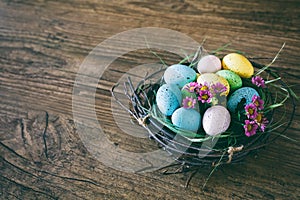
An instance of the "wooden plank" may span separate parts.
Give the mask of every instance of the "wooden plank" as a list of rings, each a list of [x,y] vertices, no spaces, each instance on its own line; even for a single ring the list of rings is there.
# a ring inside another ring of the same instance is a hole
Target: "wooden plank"
[[[264,63],[270,62],[285,41],[286,46],[275,63],[276,69],[294,90],[296,94],[300,95],[299,79],[300,75],[298,54],[300,50],[299,33],[300,22],[298,13],[300,5],[296,0],[267,2],[241,1],[196,1],[192,0],[180,1],[131,1],[127,0],[115,1],[78,0],[70,1],[11,1],[1,0],[0,5],[0,162],[0,199],[299,199],[300,190],[299,163],[299,144],[280,137],[276,142],[254,155],[249,156],[242,164],[225,166],[216,171],[209,181],[205,190],[200,189],[210,172],[210,167],[202,167],[191,181],[188,190],[183,187],[189,174],[163,175],[161,171],[142,174],[134,174],[115,170],[98,161],[84,146],[72,118],[72,98],[73,86],[78,68],[90,51],[101,42],[118,33],[135,28],[150,26],[168,28],[182,32],[199,42],[206,38],[206,49],[213,50],[231,41],[232,47],[248,53],[249,57],[260,57]],[[138,50],[124,55],[114,62],[105,72],[97,86],[96,101],[96,113],[107,137],[117,146],[125,150],[135,152],[146,152],[157,149],[157,144],[146,138],[138,138],[126,134],[117,126],[112,114],[110,89],[121,76],[134,66],[159,61],[147,50]],[[300,122],[299,117],[299,109],[297,109],[295,117],[287,136],[299,141]],[[178,56],[165,52],[158,52],[168,64],[178,62]],[[81,116],[89,119],[94,116]],[[80,105],[85,109],[85,102]]]

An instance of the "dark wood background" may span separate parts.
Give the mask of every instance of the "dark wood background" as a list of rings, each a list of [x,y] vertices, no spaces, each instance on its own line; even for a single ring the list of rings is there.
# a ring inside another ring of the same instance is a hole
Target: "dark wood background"
[[[300,95],[299,79],[300,75],[299,55],[300,49],[299,31],[300,25],[300,4],[298,0],[254,1],[222,0],[211,1],[181,0],[152,1],[130,0],[111,1],[81,0],[48,1],[44,0],[0,0],[0,7],[0,199],[7,199],[300,199],[299,131],[300,131],[299,108],[291,127],[287,132],[287,136],[299,142],[294,142],[281,138],[257,154],[250,156],[242,164],[226,166],[216,171],[209,181],[207,186],[203,191],[201,188],[211,169],[205,168],[193,178],[187,190],[183,186],[189,174],[162,175],[160,171],[142,174],[132,174],[114,170],[97,161],[86,149],[80,140],[72,119],[72,90],[77,70],[84,59],[95,46],[107,38],[126,30],[149,26],[167,28],[182,32],[200,42],[206,37],[206,49],[213,50],[230,41],[233,47],[256,57],[265,57],[268,64],[285,41],[286,46],[274,65],[288,84]],[[125,136],[114,124],[110,107],[110,88],[114,83],[115,77],[108,73],[99,84],[97,91],[97,114],[100,121],[104,124],[107,136],[125,150],[138,149],[145,152],[156,147],[151,141]],[[158,61],[150,52],[137,51],[129,53],[118,60],[119,74],[115,76],[120,76],[132,66],[147,61]],[[178,62],[170,55],[165,55],[165,59],[170,62]]]

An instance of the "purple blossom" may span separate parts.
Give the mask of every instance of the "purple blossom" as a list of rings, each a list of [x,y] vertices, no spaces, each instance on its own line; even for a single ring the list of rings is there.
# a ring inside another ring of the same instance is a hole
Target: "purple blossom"
[[[262,132],[264,132],[269,122],[267,119],[268,118],[263,118],[262,124],[261,122],[260,125],[259,125]]]
[[[257,108],[255,104],[251,103],[245,106],[245,108],[246,114],[249,119],[254,119],[256,118],[258,113],[257,112]]]
[[[260,110],[262,110],[264,107],[264,102],[259,96],[255,95],[252,97],[252,103]]]
[[[244,131],[245,129],[245,134],[248,138],[249,137],[256,134],[256,133],[258,126],[255,121],[245,120]]]
[[[184,108],[188,109],[193,108],[194,108],[196,103],[196,99],[195,99],[191,97],[186,97],[185,100],[184,98],[182,103]]]
[[[199,84],[196,82],[192,82],[190,83],[183,88],[187,90],[190,92],[195,92],[196,89],[196,92],[199,87]]]
[[[200,88],[199,86],[199,91],[200,89],[199,94],[200,92],[201,91],[208,91],[209,90],[209,86],[206,82],[202,85],[203,84],[199,84]]]
[[[219,82],[215,83],[217,84],[212,84],[211,87],[213,90],[215,94],[222,93],[227,91],[227,87],[221,83]]]
[[[265,88],[266,86],[265,87],[265,82],[263,78],[259,76],[256,76],[252,78],[252,83],[259,87]]]
[[[203,103],[210,103],[212,98],[212,95],[210,91],[208,90],[200,90],[198,98],[198,100],[202,102]]]
[[[266,127],[269,122],[270,121],[266,120],[268,119],[263,117],[263,113],[258,113],[257,117],[255,118],[255,122],[257,123],[260,128],[261,131],[264,132]]]

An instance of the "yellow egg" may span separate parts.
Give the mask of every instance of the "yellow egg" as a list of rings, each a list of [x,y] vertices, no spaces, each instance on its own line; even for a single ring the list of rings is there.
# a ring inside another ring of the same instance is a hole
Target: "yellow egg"
[[[230,86],[227,80],[224,78],[216,74],[212,73],[205,73],[198,77],[197,82],[202,84],[207,83],[209,85],[215,84],[219,82],[220,83],[224,85],[227,89],[225,93],[223,93],[227,96],[228,95],[230,90]]]
[[[254,69],[252,65],[248,59],[242,55],[235,53],[232,53],[225,55],[222,61],[222,65],[224,69],[227,69],[232,71],[239,75],[240,77],[245,78],[249,78],[253,75],[254,71]]]

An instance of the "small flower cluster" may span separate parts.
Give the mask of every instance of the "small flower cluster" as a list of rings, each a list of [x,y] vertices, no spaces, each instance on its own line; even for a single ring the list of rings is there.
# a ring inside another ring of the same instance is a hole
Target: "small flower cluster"
[[[257,86],[258,87],[266,88],[264,79],[262,77],[258,76],[254,76],[251,80],[253,84]]]
[[[182,103],[184,108],[191,109],[189,108],[194,108],[196,103],[197,103],[197,100],[202,103],[211,103],[213,96],[226,92],[227,88],[222,84],[218,82],[218,83],[210,85],[206,83],[202,84],[196,82],[192,82],[190,83],[184,87],[184,89],[191,93],[192,93],[196,94],[196,98],[190,97],[186,97],[183,101]]]
[[[185,100],[184,98],[182,103],[184,108],[191,109],[189,108],[194,108],[196,103],[196,99],[195,99],[191,97],[186,97]]]
[[[259,96],[255,95],[254,95],[252,99],[252,103],[249,104],[245,106],[245,110],[247,118],[245,121],[244,130],[245,128],[245,135],[249,137],[256,134],[257,130],[260,129],[260,131],[264,132],[268,121],[264,116],[263,113],[264,106],[264,102]]]

